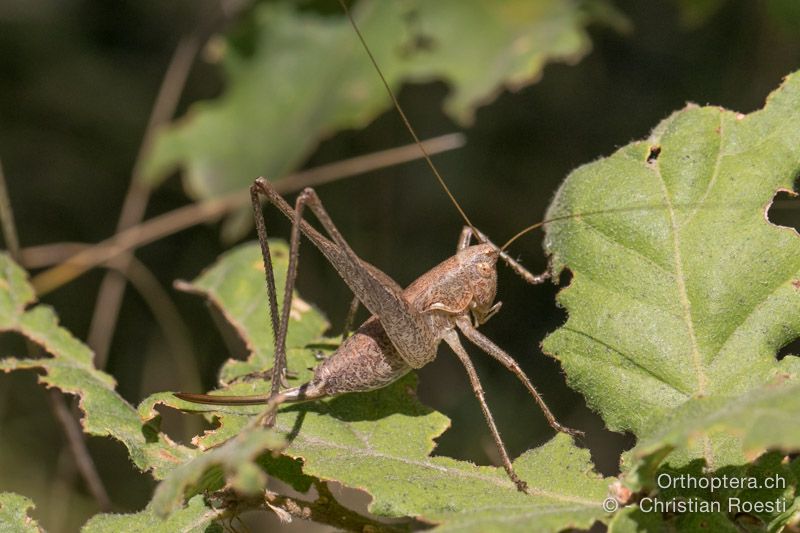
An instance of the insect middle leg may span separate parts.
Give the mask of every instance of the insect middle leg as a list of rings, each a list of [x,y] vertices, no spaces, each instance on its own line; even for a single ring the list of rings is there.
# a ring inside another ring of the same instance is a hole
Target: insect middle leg
[[[461,330],[465,337],[492,357],[498,361],[521,381],[535,400],[543,412],[550,426],[557,431],[569,434],[575,436],[582,436],[583,432],[564,426],[558,422],[536,389],[524,373],[519,365],[514,359],[487,337],[474,328],[468,319],[462,317],[456,320],[457,327]]]
[[[474,367],[455,330],[451,329],[446,332],[443,337],[445,341],[456,354],[463,365],[467,373],[475,395],[479,402],[486,421],[501,457],[504,469],[520,491],[527,493],[527,484],[515,472],[508,454],[495,423],[484,396],[484,392]]]
[[[550,426],[557,431],[576,436],[582,436],[584,432],[566,427],[559,423],[549,409],[541,396],[514,359],[487,337],[478,331],[466,317],[462,317],[456,320],[456,325],[470,341],[499,362],[519,379],[529,391],[543,412]],[[538,275],[533,274],[502,250],[499,255],[510,267],[526,281],[532,284],[542,283],[550,277],[548,271]],[[458,241],[457,250],[462,250],[469,246],[470,242],[474,235],[472,231],[477,232],[478,239],[497,248],[487,237],[476,229],[466,226],[462,230]],[[499,301],[487,315],[481,318],[480,323],[484,323],[499,310]]]

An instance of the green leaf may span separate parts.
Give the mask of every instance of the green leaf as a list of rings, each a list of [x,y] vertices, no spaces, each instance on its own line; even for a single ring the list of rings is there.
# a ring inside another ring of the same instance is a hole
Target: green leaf
[[[481,531],[502,526],[506,530],[528,530],[533,520],[543,531],[588,526],[605,516],[601,504],[610,481],[593,473],[588,451],[579,449],[563,434],[544,446],[524,454],[514,462],[519,474],[531,485],[531,495],[520,494],[501,468],[479,466],[445,457],[430,457],[436,439],[449,425],[449,419],[420,404],[415,395],[415,376],[409,376],[385,388],[370,392],[345,395],[327,400],[282,406],[274,428],[288,436],[289,445],[283,453],[289,458],[302,460],[304,474],[323,480],[332,480],[366,491],[374,497],[369,508],[373,514],[396,517],[410,516],[468,530]],[[263,332],[268,330],[266,317],[263,272],[254,266],[261,261],[257,244],[243,245],[225,255],[189,287],[196,292],[205,292],[221,308],[255,353],[246,364],[230,362],[221,374],[230,381],[244,373],[269,367],[270,338]],[[262,412],[263,407],[214,407],[197,405],[194,409],[217,418],[221,427],[194,440],[201,447],[213,446],[244,432],[253,417]],[[298,372],[298,384],[311,377],[309,369],[318,363],[314,351],[325,339],[303,341],[294,331],[288,357],[289,369]],[[269,383],[239,381],[224,390],[234,394],[266,393]],[[319,327],[300,330],[319,335],[325,323],[308,315],[316,313],[312,308],[302,319]],[[180,400],[164,396],[156,400],[171,406],[186,407]],[[282,259],[286,254],[286,246],[273,243],[273,254]],[[261,337],[269,344],[261,348],[254,340]],[[286,469],[268,470],[280,478]],[[289,481],[296,482],[296,471]],[[301,344],[314,341],[309,348]]]
[[[635,506],[628,506],[615,513],[609,524],[608,533],[637,533],[643,531],[653,531],[666,530],[666,526],[663,518],[660,513],[645,513]]]
[[[177,468],[158,486],[150,506],[158,516],[166,516],[180,508],[186,492],[190,496],[209,490],[217,490],[222,488],[224,478],[233,479],[232,487],[242,494],[248,495],[256,493],[266,487],[266,477],[263,471],[254,467],[253,461],[265,450],[277,449],[283,446],[284,440],[274,432],[259,428],[252,428],[249,432],[238,435],[223,445],[201,455]],[[216,470],[211,477],[206,475],[211,469]]]
[[[626,507],[614,516],[609,526],[609,533],[636,533],[644,531],[712,531],[722,533],[738,533],[742,531],[734,526],[725,514],[716,512],[712,513],[687,513],[677,518],[673,516],[667,518],[656,512],[650,512],[646,513],[635,507]]]
[[[496,481],[485,480],[472,482],[458,474],[443,484],[439,475],[430,475],[430,483],[438,489],[434,495],[420,491],[418,504],[425,516],[444,523],[443,530],[475,531],[530,531],[534,523],[537,531],[560,531],[564,529],[587,529],[597,520],[604,520],[606,515],[601,506],[603,499],[607,496],[608,486],[612,480],[593,473],[589,450],[577,448],[568,436],[560,434],[542,447],[526,452],[513,463],[518,474],[529,483],[531,496],[524,495],[506,486],[501,490],[492,486]],[[491,469],[496,480],[507,482],[501,469]],[[464,472],[463,462],[454,462],[459,464],[458,472]],[[478,467],[479,471],[485,471],[486,467]]]
[[[700,530],[723,531],[781,531],[800,510],[800,500],[798,496],[798,473],[796,464],[787,462],[783,453],[767,453],[751,463],[721,467],[711,474],[705,471],[701,460],[697,460],[689,465],[679,468],[664,467],[659,474],[659,490],[648,492],[638,498],[638,504],[627,507],[615,516],[610,525],[610,531],[691,531]],[[696,486],[697,480],[716,481],[716,486]],[[685,505],[683,510],[676,506]]]
[[[633,487],[652,486],[652,478],[665,460],[674,468],[687,467],[699,459],[712,470],[744,464],[769,448],[800,449],[800,434],[797,430],[800,359],[791,354],[778,361],[777,351],[800,335],[800,241],[795,231],[768,223],[765,213],[778,189],[790,190],[800,171],[800,73],[788,76],[762,109],[746,116],[719,108],[690,105],[661,122],[648,139],[625,146],[612,155],[574,170],[560,188],[546,218],[568,217],[548,224],[546,245],[555,274],[568,267],[574,277],[557,299],[570,315],[565,325],[545,339],[543,349],[561,361],[570,385],[583,394],[612,430],[633,432],[641,440],[627,465]]]
[[[250,16],[255,33],[251,50],[243,51],[231,41],[221,48],[229,87],[219,99],[195,104],[187,115],[160,133],[144,170],[145,178],[154,184],[179,166],[185,170],[186,188],[195,198],[208,198],[247,187],[257,175],[279,180],[300,165],[322,138],[340,129],[363,127],[391,105],[388,96],[348,21],[341,15],[324,16],[308,11],[299,12],[290,2],[257,4]],[[588,18],[576,3],[557,0],[463,2],[459,0],[413,2],[360,2],[354,15],[389,84],[397,91],[404,81],[424,82],[443,78],[453,88],[445,103],[445,110],[462,123],[470,122],[476,107],[493,99],[502,87],[517,89],[536,81],[549,60],[574,62],[586,53],[590,45],[584,28]]]
[[[39,532],[43,531],[35,520],[28,516],[28,512],[34,508],[34,504],[29,498],[16,494],[8,492],[0,492],[0,533],[6,533]]]
[[[197,450],[174,443],[164,434],[159,432],[156,424],[148,421],[158,414],[144,409],[148,422],[114,390],[116,383],[111,376],[95,368],[93,364],[93,355],[87,347],[60,326],[52,309],[43,305],[31,306],[35,301],[34,291],[28,282],[26,273],[5,254],[0,252],[0,331],[16,331],[42,347],[50,356],[37,359],[8,357],[0,360],[0,369],[6,372],[22,369],[41,369],[45,373],[39,375],[40,382],[78,397],[80,407],[84,414],[81,422],[85,433],[100,436],[110,436],[122,442],[127,448],[132,461],[142,470],[150,470],[157,479],[197,455]],[[203,531],[221,512],[206,507],[199,496],[189,502],[189,506],[170,515],[165,522],[149,509],[132,515],[98,515],[88,522],[83,530],[92,532],[99,531],[127,532],[150,531],[176,532]],[[24,514],[33,505],[28,499],[4,492],[0,497],[0,531],[16,531],[21,529],[3,529],[15,523],[32,531],[38,531],[37,524]]]
[[[7,372],[23,369],[40,369],[45,372],[37,377],[40,382],[78,397],[80,407],[84,414],[81,420],[84,432],[98,436],[110,436],[122,442],[127,448],[132,461],[143,471],[152,470],[155,477],[162,477],[173,468],[195,455],[195,450],[175,443],[141,418],[135,409],[115,391],[116,383],[112,376],[94,368],[93,355],[89,348],[58,325],[58,319],[50,306],[38,305],[28,308],[34,302],[34,291],[27,281],[26,273],[5,254],[0,254],[0,331],[16,331],[43,348],[51,357],[21,358],[11,357],[0,359],[0,370]]]
[[[222,529],[215,526],[213,522],[222,515],[222,511],[207,507],[202,496],[196,496],[190,499],[186,507],[175,512],[165,520],[161,518],[149,507],[141,512],[130,514],[99,514],[90,519],[82,529],[82,533],[137,533],[145,531],[152,533],[212,533],[210,532],[221,533]]]
[[[716,435],[721,439],[735,437],[745,457],[751,460],[762,454],[765,449],[781,449],[789,452],[800,449],[800,425],[796,424],[800,409],[800,384],[795,381],[790,384],[772,383],[752,390],[736,398],[724,397],[698,398],[690,400],[676,409],[670,422],[653,431],[630,452],[634,461],[627,480],[642,485],[652,484],[656,468],[662,459],[675,449],[692,449],[697,447],[697,441],[708,435]]]
[[[228,361],[220,377],[224,384],[238,376],[271,368],[274,351],[268,308],[263,261],[258,247],[253,244],[239,246],[224,254],[214,266],[208,269],[191,283],[179,282],[177,288],[205,296],[217,306],[245,342],[250,355],[246,362]],[[298,297],[293,297],[287,339],[287,351],[303,348],[310,343],[321,340],[323,332],[330,326],[325,317],[314,308]],[[274,265],[276,285],[282,288],[285,284],[288,261],[288,248],[282,243],[271,241],[271,254]],[[279,290],[278,302],[281,307],[283,291]]]

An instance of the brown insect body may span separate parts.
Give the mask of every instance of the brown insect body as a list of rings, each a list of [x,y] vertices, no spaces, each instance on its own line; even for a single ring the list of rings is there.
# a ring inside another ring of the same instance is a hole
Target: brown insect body
[[[499,254],[497,248],[489,243],[467,246],[470,228],[465,228],[457,253],[425,273],[403,290],[398,289],[401,300],[419,317],[422,333],[412,337],[427,339],[429,344],[418,347],[413,353],[423,355],[412,358],[396,347],[383,325],[380,315],[376,313],[355,330],[341,345],[316,368],[314,378],[307,383],[281,392],[281,401],[302,401],[322,398],[348,392],[363,392],[383,387],[395,381],[414,368],[420,368],[433,360],[446,331],[456,328],[456,318],[472,316],[476,324],[482,324],[499,308],[499,304],[493,305],[496,294],[497,280],[496,264]],[[299,228],[331,262],[340,273],[348,272],[351,264],[336,246],[303,220]],[[180,393],[180,397],[192,401],[213,404],[221,403],[254,404],[267,403],[269,396],[223,397]],[[259,178],[253,186],[263,193],[292,221],[297,213],[274,190],[268,181]],[[359,259],[371,276],[384,284],[384,288],[396,286],[395,282],[379,269]],[[351,281],[353,277],[342,276],[356,296],[363,292],[363,286]]]
[[[433,359],[446,331],[456,329],[456,317],[467,316],[471,311],[477,323],[489,314],[495,297],[497,281],[496,264],[498,253],[491,245],[481,244],[461,250],[421,276],[401,293],[415,311],[421,313],[431,331],[434,341],[429,362]],[[412,369],[392,343],[378,317],[373,315],[366,321],[315,369],[314,378],[308,383],[281,392],[287,401],[316,399],[348,392],[361,392],[381,388],[397,380]]]

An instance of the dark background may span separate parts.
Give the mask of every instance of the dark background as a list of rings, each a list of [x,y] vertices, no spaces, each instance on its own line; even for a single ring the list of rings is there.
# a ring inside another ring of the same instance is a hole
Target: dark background
[[[435,158],[440,169],[474,223],[498,242],[541,218],[558,185],[570,170],[645,135],[663,118],[688,102],[719,105],[741,112],[755,111],[785,75],[800,67],[800,15],[790,1],[727,1],[706,19],[692,24],[681,18],[680,1],[613,2],[633,23],[630,34],[599,26],[590,27],[593,49],[578,65],[549,64],[540,82],[517,93],[506,93],[478,111],[465,148]],[[23,247],[61,241],[96,242],[112,235],[151,106],[167,64],[179,37],[195,28],[213,2],[6,0],[0,4],[0,152]],[[340,229],[358,253],[405,285],[453,252],[462,222],[423,163],[414,163],[319,187],[319,193]],[[52,531],[72,530],[97,510],[65,451],[65,439],[32,372],[0,375],[0,489],[23,493],[38,502],[37,518]],[[555,285],[528,286],[503,268],[498,293],[504,309],[482,329],[519,361],[563,424],[583,429],[599,471],[616,474],[619,452],[634,443],[630,437],[605,431],[602,422],[565,383],[558,364],[537,349],[543,337],[565,321],[565,313],[555,306]],[[192,279],[224,250],[217,223],[186,230],[136,251],[169,291],[191,329],[191,343],[205,387],[213,386],[217,369],[230,352],[203,301],[171,289],[173,279]],[[107,367],[118,381],[120,394],[135,404],[151,392],[180,388],[163,363],[168,344],[140,295],[128,288]],[[487,464],[496,453],[466,377],[457,359],[444,349],[437,360],[420,371],[420,398],[454,421],[435,452]],[[476,351],[474,359],[501,431],[512,456],[547,441],[553,433],[531,399],[511,375]],[[88,443],[118,511],[138,510],[149,500],[153,484],[149,476],[135,471],[120,443],[93,437]],[[307,163],[308,167],[407,143],[409,137],[394,112],[387,112],[363,131],[342,133],[324,142]],[[327,313],[338,332],[349,302],[349,292],[319,255],[306,245],[301,259],[300,293]],[[56,309],[65,327],[85,339],[102,271],[97,269],[42,299]],[[404,87],[400,99],[422,138],[460,129],[439,111],[448,87],[436,83]],[[217,96],[224,87],[219,69],[198,59],[192,71],[177,115],[195,100]],[[147,218],[189,203],[175,176],[153,194]],[[546,268],[538,233],[518,242],[512,249],[532,271]],[[773,220],[795,226],[797,217],[786,201]],[[22,342],[4,335],[0,353],[21,355]],[[272,235],[289,235],[285,223],[269,212]]]

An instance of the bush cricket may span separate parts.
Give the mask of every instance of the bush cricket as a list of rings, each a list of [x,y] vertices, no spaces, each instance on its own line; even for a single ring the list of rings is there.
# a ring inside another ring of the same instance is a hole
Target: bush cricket
[[[293,209],[265,178],[258,178],[249,189],[265,268],[270,317],[275,339],[275,358],[270,395],[220,396],[176,392],[177,397],[190,402],[218,405],[244,405],[267,404],[266,423],[271,424],[280,403],[313,400],[344,393],[374,390],[392,383],[413,369],[420,368],[435,359],[440,341],[445,341],[463,364],[500,455],[504,469],[520,491],[527,492],[527,484],[516,474],[487,404],[477,373],[459,337],[458,332],[513,373],[532,395],[555,430],[573,435],[582,433],[560,424],[514,359],[476,328],[500,311],[501,302],[495,302],[497,283],[497,263],[500,258],[527,282],[534,284],[548,280],[548,273],[534,275],[507,254],[504,249],[520,235],[545,223],[538,223],[520,232],[500,248],[474,227],[449,190],[404,113],[345,4],[339,1],[406,126],[420,148],[427,163],[466,223],[458,240],[456,253],[418,278],[404,289],[378,268],[360,259],[341,235],[314,190],[309,188],[300,193]],[[286,337],[298,259],[301,234],[310,240],[328,260],[359,301],[373,314],[327,358],[315,370],[312,380],[302,385],[280,391],[286,371]],[[283,306],[279,314],[272,262],[260,200],[262,194],[292,222],[289,263]],[[324,227],[325,236],[302,218],[306,206]]]

